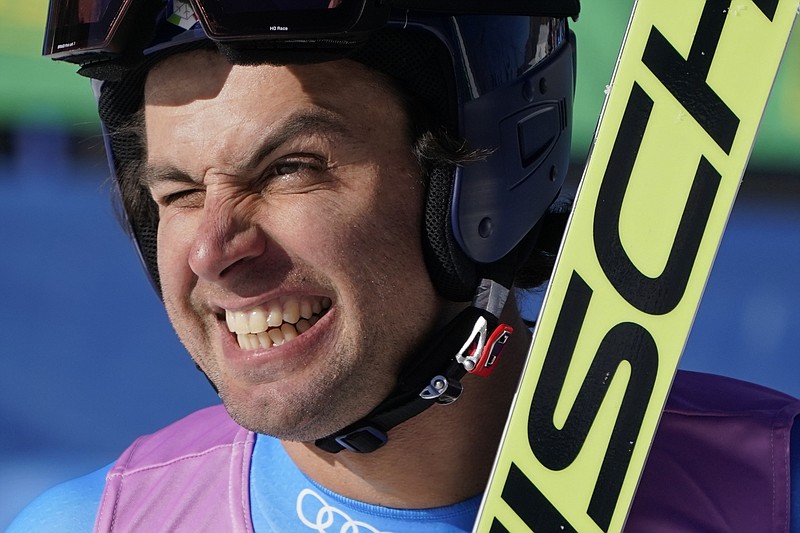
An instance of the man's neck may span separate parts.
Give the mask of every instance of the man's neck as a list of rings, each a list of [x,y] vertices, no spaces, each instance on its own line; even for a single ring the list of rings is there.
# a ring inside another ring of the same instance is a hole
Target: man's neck
[[[349,498],[382,506],[404,508],[427,508],[453,504],[481,493],[485,488],[529,347],[530,334],[516,311],[503,313],[504,322],[512,326],[515,330],[493,374],[488,377],[466,376],[463,382],[465,393],[452,405],[437,405],[391,430],[389,442],[377,451],[365,455],[345,451],[335,454],[324,452],[311,443],[283,442],[284,448],[298,467],[313,480],[331,490]],[[506,308],[517,309],[512,300]]]

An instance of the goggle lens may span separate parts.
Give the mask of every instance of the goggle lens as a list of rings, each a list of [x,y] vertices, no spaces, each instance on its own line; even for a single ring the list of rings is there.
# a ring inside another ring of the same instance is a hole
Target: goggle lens
[[[312,35],[333,35],[349,31],[359,22],[365,6],[365,0],[275,0],[267,2],[258,0],[240,0],[233,2],[226,0],[198,0],[192,3],[196,5],[198,15],[208,36],[217,40],[244,40],[253,38],[278,39]]]
[[[47,27],[45,32],[44,55],[51,56],[56,58],[80,52],[97,51],[114,51],[113,40],[114,34],[131,0],[77,0],[57,1],[53,0],[50,4]]]

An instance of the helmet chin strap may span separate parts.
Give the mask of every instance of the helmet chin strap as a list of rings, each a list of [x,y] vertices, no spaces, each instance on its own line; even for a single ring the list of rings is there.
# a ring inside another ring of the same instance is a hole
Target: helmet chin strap
[[[509,289],[495,281],[484,279],[480,282],[471,306],[465,309],[436,333],[413,354],[400,375],[397,384],[389,396],[363,418],[334,433],[315,442],[316,446],[328,452],[336,453],[342,450],[363,453],[375,451],[388,441],[387,432],[394,427],[419,414],[435,404],[449,404],[456,400],[462,392],[461,380],[466,373],[487,376],[492,372],[504,347],[513,331],[511,327],[499,322],[499,318],[509,294]]]

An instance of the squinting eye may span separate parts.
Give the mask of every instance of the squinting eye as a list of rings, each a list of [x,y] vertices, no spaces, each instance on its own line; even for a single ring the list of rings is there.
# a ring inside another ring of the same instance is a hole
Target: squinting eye
[[[259,182],[264,191],[274,194],[281,193],[294,193],[305,192],[318,185],[325,180],[331,167],[325,159],[312,154],[295,154],[274,161],[266,170]]]
[[[282,175],[291,174],[302,170],[308,166],[306,163],[297,161],[288,161],[279,163],[273,167],[273,173],[276,175]]]
[[[270,173],[276,176],[288,175],[303,172],[317,172],[322,171],[326,168],[325,164],[318,160],[313,158],[306,158],[302,159],[287,159],[279,161],[272,165]]]
[[[202,207],[204,200],[204,191],[199,189],[191,189],[168,194],[161,198],[157,203],[166,206],[184,208]]]

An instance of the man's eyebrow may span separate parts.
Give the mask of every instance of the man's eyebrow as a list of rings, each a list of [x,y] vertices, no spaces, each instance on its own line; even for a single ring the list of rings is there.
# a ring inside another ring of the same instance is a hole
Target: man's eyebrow
[[[308,137],[313,135],[330,136],[334,135],[338,138],[344,138],[352,142],[354,138],[351,132],[344,123],[341,116],[331,111],[319,108],[304,110],[291,115],[269,131],[252,152],[243,158],[242,162],[236,165],[237,170],[241,172],[250,171],[258,167],[262,160],[286,142],[301,135]]]
[[[240,163],[236,164],[233,170],[237,173],[247,173],[260,165],[261,161],[285,143],[290,140],[301,135],[305,136],[318,135],[329,136],[334,135],[338,138],[345,138],[352,142],[354,138],[351,132],[345,125],[338,114],[324,109],[313,109],[300,111],[290,116],[276,125],[257,143],[255,148],[245,155]],[[145,163],[141,181],[144,186],[149,188],[158,183],[166,181],[188,183],[198,183],[189,174],[171,165],[164,166],[156,164]]]
[[[145,163],[141,175],[141,183],[146,189],[163,182],[172,182],[192,184],[197,184],[196,180],[192,179],[188,174],[171,165],[165,166]]]

